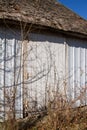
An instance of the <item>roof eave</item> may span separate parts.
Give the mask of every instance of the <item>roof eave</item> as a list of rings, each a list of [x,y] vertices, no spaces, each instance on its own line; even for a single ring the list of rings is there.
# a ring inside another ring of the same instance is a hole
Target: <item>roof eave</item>
[[[30,31],[31,33],[33,29],[30,28],[36,28],[33,30],[45,30],[43,31],[47,30],[48,32],[52,32],[58,34],[62,34],[64,36],[68,36],[75,37],[83,39],[87,39],[87,34],[75,32],[74,31],[70,31],[61,29],[53,28],[55,27],[46,26],[38,24],[31,23],[27,22],[29,23],[23,21],[19,21],[12,19],[5,18],[5,19],[0,18],[0,23],[1,23],[5,26],[7,27],[11,26],[9,27],[21,28],[22,26],[22,29],[30,29]],[[17,26],[12,26],[15,25]]]

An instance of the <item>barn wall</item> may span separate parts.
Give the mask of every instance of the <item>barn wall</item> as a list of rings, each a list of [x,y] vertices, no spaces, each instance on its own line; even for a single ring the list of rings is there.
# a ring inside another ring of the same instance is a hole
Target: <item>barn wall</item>
[[[65,40],[67,41],[68,47],[68,62],[69,74],[68,78],[69,76],[69,84],[68,88],[69,98],[73,99],[71,100],[76,100],[76,106],[82,105],[86,105],[87,103],[87,42],[82,40],[70,39]]]
[[[1,28],[0,31],[0,120],[3,120],[8,118],[8,116],[11,117],[15,116],[17,118],[22,117],[23,106],[21,97],[22,93],[22,86],[21,67],[21,48],[20,37],[20,33],[18,31],[14,30],[14,31],[9,29],[3,28]]]
[[[19,118],[23,117],[23,110],[27,111],[33,111],[46,105],[47,105],[48,101],[53,99],[58,91],[59,92],[64,96],[68,97],[68,100],[76,100],[76,106],[83,105],[87,104],[87,92],[86,88],[87,80],[87,48],[86,41],[78,40],[70,38],[65,38],[62,36],[55,36],[42,34],[37,34],[35,33],[29,34],[28,40],[21,40],[21,35],[18,31],[2,28],[0,31],[0,96],[0,117],[2,120],[7,119],[8,116],[11,112],[15,114],[10,116],[16,116],[14,117]],[[79,95],[81,98],[77,99]],[[14,108],[13,110],[11,109]]]
[[[85,105],[87,104],[87,92],[86,87],[87,77],[86,73],[87,69],[87,60],[86,62],[87,56],[87,48],[86,41],[81,40],[72,38],[65,38],[61,36],[57,37],[58,36],[51,36],[43,34],[44,35],[36,34],[33,34],[29,35],[28,51],[29,53],[27,61],[27,74],[28,76],[25,82],[26,85],[27,83],[26,91],[28,87],[27,95],[30,97],[26,100],[30,100],[28,101],[31,105],[29,106],[36,106],[41,107],[41,106],[46,104],[48,100],[52,100],[56,92],[57,91],[61,93],[64,97],[66,95],[67,98],[70,102],[71,100],[75,101],[74,105],[76,106]]]
[[[66,40],[62,37],[51,36],[36,34],[32,34],[30,35],[29,36],[29,43],[27,43],[27,47],[25,55],[28,54],[25,63],[25,64],[27,68],[27,71],[25,67],[25,72],[27,76],[26,76],[24,81],[25,85],[25,92],[24,92],[26,96],[25,97],[25,103],[27,99],[27,101],[30,104],[31,108],[35,108],[35,106],[39,108],[47,104],[47,100],[52,100],[57,91],[60,91],[64,96],[64,90],[66,86],[64,86],[65,76],[65,72],[66,64],[65,66],[66,61],[66,57],[65,53],[66,49],[66,45],[64,44],[64,40]],[[28,95],[28,99],[27,97]]]

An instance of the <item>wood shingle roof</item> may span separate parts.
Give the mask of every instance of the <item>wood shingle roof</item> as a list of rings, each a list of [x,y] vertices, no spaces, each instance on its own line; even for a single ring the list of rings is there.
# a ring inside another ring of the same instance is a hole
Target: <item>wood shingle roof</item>
[[[55,29],[60,30],[78,33],[85,35],[87,35],[87,21],[75,13],[58,2],[57,2],[54,0],[0,0],[0,19],[7,19],[11,20],[20,21],[28,23],[30,23],[47,27],[50,27]]]

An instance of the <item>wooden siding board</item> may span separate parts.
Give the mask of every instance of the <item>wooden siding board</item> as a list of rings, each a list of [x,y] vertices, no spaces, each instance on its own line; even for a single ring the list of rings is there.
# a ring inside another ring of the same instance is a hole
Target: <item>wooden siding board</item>
[[[37,34],[31,34],[29,39],[30,39],[29,43],[29,47],[32,47],[32,50],[30,54],[29,53],[29,58],[30,58],[32,63],[29,64],[28,69],[29,73],[33,72],[32,79],[34,81],[28,80],[30,83],[29,82],[29,86],[32,86],[32,98],[36,99],[35,98],[36,92],[37,94],[37,96],[36,96],[38,104],[38,107],[43,105],[47,103],[44,102],[46,101],[45,96],[49,98],[48,99],[52,100],[52,99],[54,95],[55,90],[56,92],[57,87],[59,88],[60,86],[60,92],[63,93],[64,93],[63,82],[65,74],[65,51],[64,38],[62,37],[56,37],[43,35]],[[31,70],[30,66],[33,66],[33,69]],[[30,85],[31,82],[32,85]],[[36,54],[36,58],[35,56]],[[39,79],[40,77],[40,81]],[[36,83],[35,81],[36,79]],[[50,93],[50,97],[49,95]],[[31,64],[33,65],[30,65]]]
[[[4,119],[4,115],[7,110],[8,110],[8,107],[4,106],[6,102],[6,98],[3,91],[4,87],[7,92],[7,93],[11,99],[11,93],[10,89],[11,87],[16,91],[15,100],[15,118],[19,118],[23,117],[23,108],[24,102],[26,106],[27,104],[27,110],[32,110],[32,111],[43,106],[47,105],[48,101],[53,99],[56,93],[56,91],[58,91],[64,96],[65,96],[67,92],[69,100],[75,100],[80,94],[84,89],[84,86],[86,89],[87,81],[87,49],[86,42],[83,43],[83,41],[72,39],[66,39],[61,36],[59,37],[55,36],[51,36],[43,34],[44,35],[33,33],[29,35],[29,40],[30,41],[26,40],[22,42],[19,38],[19,34],[17,37],[17,33],[11,33],[8,29],[8,32],[6,29],[6,32],[0,33],[0,40],[3,44],[3,46],[6,41],[6,49],[5,46],[4,46],[3,57],[2,55],[3,60],[0,64],[0,65],[6,67],[4,68],[0,67],[0,74],[1,72],[0,78],[1,82],[0,87],[0,93],[2,96],[0,100],[0,107],[3,112],[4,113],[0,112],[0,116]],[[81,99],[77,100],[75,105],[77,106],[87,104],[87,90],[85,90],[85,96]],[[68,89],[66,85],[65,86],[66,77],[68,77],[67,81],[68,82]],[[4,50],[5,52],[6,50],[6,56],[5,54]],[[5,57],[5,62],[4,59],[4,55]],[[3,103],[4,105],[1,104]],[[7,114],[6,117],[7,119]]]
[[[20,41],[20,37],[18,33],[18,37],[17,34],[14,30],[13,33],[8,29],[7,31],[6,29],[2,30],[0,28],[0,38],[1,38],[0,42],[4,43],[3,44],[3,59],[0,64],[0,73],[1,71],[0,79],[2,83],[1,85],[0,83],[0,89],[1,87],[0,91],[1,97],[2,99],[0,100],[1,110],[0,115],[2,118],[1,120],[7,119],[9,115],[10,116],[13,116],[13,107],[15,114],[14,112],[15,117],[18,117],[19,118],[23,116],[19,114],[21,113],[17,113],[17,111],[21,111],[21,108],[23,112],[22,106],[23,108],[21,98],[22,97],[18,98],[13,97],[16,95],[16,96],[21,94],[21,88],[20,90],[21,86],[22,88],[21,83],[18,79],[18,83],[16,83],[16,75],[17,77],[16,73],[15,73],[18,68],[18,66],[21,67],[18,65],[16,68],[16,63],[18,64],[20,64],[20,59],[17,59],[15,62],[15,54],[16,56],[15,52],[17,48],[18,51],[19,45],[17,41],[18,47],[16,48],[15,49],[16,45],[16,40]],[[18,88],[17,91],[17,92],[13,90],[16,90],[16,86]],[[19,80],[21,76],[21,75],[20,73]],[[4,67],[1,67],[2,66]],[[21,85],[18,85],[19,84]],[[13,99],[14,98],[16,99]]]
[[[83,91],[85,91],[86,85],[86,67],[85,67],[87,63],[86,62],[86,48],[87,50],[86,42],[81,41],[79,40],[71,39],[67,39],[67,43],[69,47],[69,71],[70,75],[72,75],[69,80],[71,81],[72,79],[72,83],[70,82],[70,91],[72,87],[73,89],[73,98],[71,99],[76,100],[77,100],[76,102],[76,106],[83,105],[85,105],[86,99],[85,101],[86,93]],[[74,85],[71,86],[71,84],[72,84]]]
[[[4,48],[3,43],[4,45],[4,39],[2,39],[2,35],[3,36],[0,32],[0,43],[2,47],[2,50],[0,50],[1,55],[0,56],[0,120],[1,122],[4,118],[4,105],[3,107],[4,101],[4,90],[3,92],[4,88],[4,85],[3,87],[4,81]]]
[[[85,79],[86,83],[85,84],[86,88],[86,92],[85,101],[86,106],[87,104],[87,49],[86,47],[85,58],[85,64],[86,62],[85,69],[86,73],[85,74]]]

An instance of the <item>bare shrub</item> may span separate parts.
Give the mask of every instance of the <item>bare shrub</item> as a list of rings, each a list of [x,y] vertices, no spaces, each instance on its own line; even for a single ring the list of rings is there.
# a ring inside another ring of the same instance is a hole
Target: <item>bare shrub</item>
[[[87,117],[87,109],[86,105],[85,107],[81,107],[83,106],[73,108],[72,105],[73,107],[73,102],[76,103],[73,101],[71,101],[69,102],[62,97],[62,95],[58,94],[56,98],[53,101],[49,102],[47,110],[47,114],[42,120],[37,123],[36,127],[33,127],[38,129],[36,130],[70,130],[68,129],[73,130],[79,130],[77,129],[86,130],[87,128],[87,121],[86,123]],[[79,96],[78,99],[82,97],[80,96]]]

